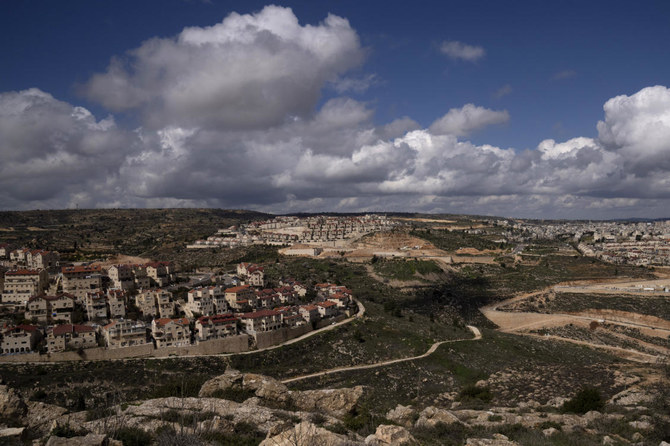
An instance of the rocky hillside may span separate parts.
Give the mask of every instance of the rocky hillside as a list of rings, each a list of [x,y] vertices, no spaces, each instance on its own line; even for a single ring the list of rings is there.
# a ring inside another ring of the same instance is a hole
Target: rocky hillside
[[[537,444],[658,444],[659,427],[670,425],[670,417],[666,414],[652,413],[645,408],[655,399],[649,392],[626,390],[606,402],[576,396],[571,400],[556,398],[545,405],[529,404],[517,407],[487,407],[483,409],[461,409],[457,403],[448,408],[432,406],[422,408],[399,405],[381,417],[362,404],[365,387],[295,391],[271,377],[228,370],[224,374],[207,381],[202,387],[198,397],[170,397],[110,405],[103,409],[71,412],[60,406],[25,400],[13,389],[0,385],[0,412],[4,425],[0,427],[0,444],[81,445],[254,445],[270,446],[355,445],[365,446],[437,444],[496,445]],[[367,429],[369,435],[361,435]]]

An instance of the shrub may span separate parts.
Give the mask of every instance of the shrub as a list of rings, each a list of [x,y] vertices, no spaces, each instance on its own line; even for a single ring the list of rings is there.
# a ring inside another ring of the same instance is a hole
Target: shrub
[[[605,403],[598,389],[590,387],[586,387],[581,390],[571,399],[565,402],[562,408],[563,412],[583,414],[593,410],[601,410],[604,406]]]
[[[81,432],[77,431],[68,424],[70,423],[62,424],[57,422],[55,427],[51,431],[51,435],[60,437],[65,438],[71,438],[82,434]]]
[[[479,400],[483,402],[489,402],[492,400],[493,396],[489,388],[487,387],[479,387],[472,385],[463,388],[459,394],[459,400],[463,401],[472,400]]]
[[[141,429],[133,427],[124,427],[114,432],[113,438],[122,442],[124,446],[149,446],[153,439],[151,434]]]

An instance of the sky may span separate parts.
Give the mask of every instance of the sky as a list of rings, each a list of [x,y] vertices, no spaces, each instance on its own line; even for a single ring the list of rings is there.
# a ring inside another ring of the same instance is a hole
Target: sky
[[[165,0],[126,1],[76,0],[67,1],[2,0],[0,12],[0,210],[84,208],[181,207],[243,208],[276,213],[394,211],[473,214],[556,219],[670,218],[670,3],[663,1],[416,1],[337,0],[289,2]]]

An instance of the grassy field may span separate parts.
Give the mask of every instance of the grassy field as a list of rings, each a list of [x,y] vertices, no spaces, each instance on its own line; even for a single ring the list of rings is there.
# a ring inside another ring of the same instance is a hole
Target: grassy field
[[[432,261],[428,260],[389,260],[379,259],[373,263],[374,271],[382,277],[392,280],[408,281],[417,280],[427,282],[426,276],[433,274],[439,274],[443,273],[442,269]]]

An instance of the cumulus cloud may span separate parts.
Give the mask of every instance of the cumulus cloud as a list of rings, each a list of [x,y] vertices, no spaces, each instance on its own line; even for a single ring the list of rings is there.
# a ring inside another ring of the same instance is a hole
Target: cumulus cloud
[[[122,57],[113,58],[106,72],[95,75],[81,88],[87,97],[114,111],[139,110],[143,115],[145,125],[155,128],[171,125],[237,129],[251,129],[277,125],[294,116],[306,116],[313,110],[324,84],[362,62],[364,55],[357,34],[346,19],[331,14],[319,25],[300,25],[290,8],[268,6],[256,14],[230,14],[221,23],[208,27],[189,27],[173,38],[152,38]]]
[[[485,51],[483,47],[466,44],[459,41],[444,41],[440,46],[440,51],[451,59],[472,62],[479,60],[485,56]]]
[[[622,155],[626,161],[628,169],[638,175],[643,175],[660,170],[666,171],[670,169],[670,89],[663,86],[656,86],[646,88],[631,96],[620,95],[607,101],[604,106],[605,120],[598,122],[599,141],[608,149]]]
[[[9,208],[20,206],[24,203],[43,203],[45,207],[66,205],[73,198],[91,204],[100,197],[94,192],[104,190],[107,179],[113,176],[133,143],[133,138],[117,127],[112,117],[97,121],[87,109],[65,103],[38,89],[34,88],[24,91],[0,93],[0,159],[4,161],[0,165],[0,208]]]
[[[487,126],[508,123],[510,113],[470,104],[451,109],[426,129],[408,116],[377,125],[371,104],[339,95],[317,106],[322,91],[347,78],[365,54],[347,20],[331,15],[318,25],[300,25],[289,8],[269,7],[253,15],[232,15],[210,28],[187,28],[174,38],[151,39],[122,58],[114,58],[107,72],[96,75],[84,86],[87,95],[119,113],[138,111],[141,118],[134,130],[119,129],[113,117],[95,118],[87,109],[62,102],[39,89],[0,93],[0,208],[147,206],[201,206],[251,208],[274,212],[317,211],[385,211],[459,212],[540,217],[612,217],[624,215],[666,216],[670,195],[670,89],[660,86],[646,88],[629,96],[618,96],[605,103],[603,120],[597,124],[598,137],[541,141],[535,149],[521,151],[468,141],[466,136]]]
[[[450,109],[448,113],[433,123],[430,127],[430,131],[435,134],[450,134],[458,136],[466,136],[472,132],[483,128],[490,125],[501,124],[508,122],[510,118],[509,114],[506,110],[500,111],[496,111],[470,104],[467,104],[461,108],[455,109]]]

